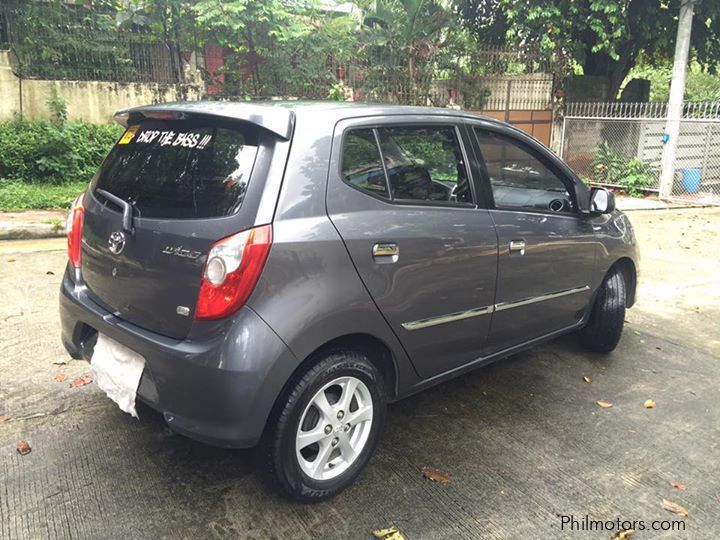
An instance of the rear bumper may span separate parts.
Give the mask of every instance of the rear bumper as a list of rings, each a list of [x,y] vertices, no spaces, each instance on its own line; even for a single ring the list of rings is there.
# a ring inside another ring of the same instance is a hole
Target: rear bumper
[[[296,359],[282,341],[252,309],[245,307],[225,321],[196,323],[185,340],[176,340],[147,331],[117,317],[92,301],[80,279],[76,281],[73,270],[67,269],[61,286],[60,311],[63,344],[73,358],[90,358],[97,334],[101,332],[143,356],[147,363],[138,391],[139,398],[162,413],[170,428],[179,433],[212,445],[228,447],[252,447],[259,441],[276,398],[297,365]]]

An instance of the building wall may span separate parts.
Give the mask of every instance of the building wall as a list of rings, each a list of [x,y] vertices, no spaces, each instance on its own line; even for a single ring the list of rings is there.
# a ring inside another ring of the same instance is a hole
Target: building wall
[[[17,114],[21,113],[26,118],[49,118],[51,114],[46,102],[52,95],[53,86],[66,104],[69,120],[83,120],[95,123],[106,123],[112,121],[113,115],[118,109],[152,103],[200,99],[204,93],[201,85],[177,85],[150,83],[121,83],[98,81],[54,81],[17,78],[12,70],[8,51],[0,51],[0,121],[10,120]]]

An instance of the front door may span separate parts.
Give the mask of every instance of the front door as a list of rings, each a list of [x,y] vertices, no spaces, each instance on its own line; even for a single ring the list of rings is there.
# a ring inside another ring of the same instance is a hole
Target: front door
[[[493,222],[487,210],[477,208],[460,129],[451,119],[436,118],[400,124],[376,119],[340,123],[336,131],[327,198],[329,216],[342,237],[359,275],[383,315],[406,349],[421,377],[429,377],[454,368],[480,357],[489,331],[496,284],[497,244]]]
[[[475,126],[474,131],[484,167],[485,186],[494,202],[490,213],[498,234],[498,284],[491,330],[486,349],[486,354],[509,348],[532,339],[573,327],[582,319],[591,297],[589,285],[595,261],[596,243],[591,222],[579,213],[573,179],[564,173],[547,150],[523,135]]]

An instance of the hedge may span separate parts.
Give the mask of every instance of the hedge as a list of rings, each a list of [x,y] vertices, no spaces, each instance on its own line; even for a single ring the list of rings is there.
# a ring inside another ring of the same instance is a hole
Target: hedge
[[[121,126],[114,124],[105,124],[101,125],[82,122],[68,122],[58,125],[46,120],[16,120],[0,123],[0,179],[33,184],[63,184],[89,181],[105,156],[123,131]]]

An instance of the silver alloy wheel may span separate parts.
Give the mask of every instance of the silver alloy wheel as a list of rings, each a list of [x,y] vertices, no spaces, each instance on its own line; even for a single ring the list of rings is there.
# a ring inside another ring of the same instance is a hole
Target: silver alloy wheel
[[[372,397],[368,388],[361,380],[351,376],[343,376],[325,384],[313,397],[301,416],[296,436],[296,457],[303,472],[313,480],[320,481],[332,479],[346,471],[359,456],[366,444],[372,427],[373,415]]]

